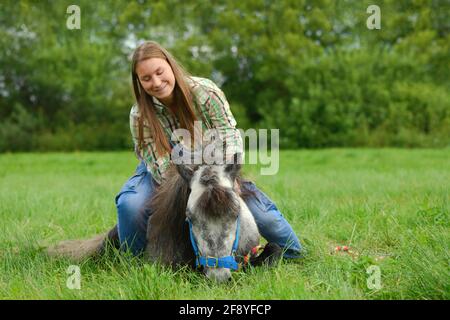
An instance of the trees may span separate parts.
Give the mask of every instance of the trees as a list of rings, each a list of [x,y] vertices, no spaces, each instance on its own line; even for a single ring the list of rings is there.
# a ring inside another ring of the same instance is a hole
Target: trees
[[[118,1],[95,3],[80,0],[81,30],[69,30],[66,26],[66,4],[49,1],[5,1],[0,12],[1,29],[0,80],[0,151],[8,150],[55,149],[59,150],[127,148],[131,146],[128,129],[128,113],[133,100],[129,72],[129,56],[138,42],[145,39],[156,40],[169,49],[192,74],[211,78],[220,84],[226,94],[240,126],[259,128],[280,128],[281,147],[370,146],[442,146],[450,144],[450,92],[449,88],[450,52],[450,26],[445,13],[450,10],[448,1],[433,0],[411,1],[384,0],[377,3],[381,10],[381,30],[370,30],[366,27],[367,9],[371,1],[292,0],[206,1]],[[19,122],[18,114],[33,120],[33,125]],[[11,132],[30,132],[18,136],[12,143]],[[17,139],[27,136],[32,138],[19,143]]]

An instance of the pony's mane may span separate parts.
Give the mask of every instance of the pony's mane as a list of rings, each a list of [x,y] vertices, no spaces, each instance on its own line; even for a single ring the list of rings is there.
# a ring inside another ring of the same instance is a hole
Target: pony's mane
[[[146,206],[152,213],[149,219],[147,233],[147,254],[154,260],[159,260],[164,264],[174,266],[178,264],[192,264],[194,261],[194,254],[190,243],[188,226],[185,222],[186,216],[185,212],[190,191],[188,183],[180,176],[175,166],[173,164],[166,172],[164,182],[156,188],[153,197],[150,198]]]

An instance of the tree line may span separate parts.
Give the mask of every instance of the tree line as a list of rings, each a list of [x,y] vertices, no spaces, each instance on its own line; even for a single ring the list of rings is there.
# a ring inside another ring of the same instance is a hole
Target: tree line
[[[3,1],[0,13],[0,151],[95,150],[128,149],[132,147],[128,117],[133,98],[130,74],[130,55],[141,40],[155,40],[167,48],[192,75],[210,78],[225,92],[240,128],[279,128],[281,148],[358,146],[441,147],[450,145],[450,21],[447,14],[450,10],[450,2],[442,0],[389,0],[379,1],[313,0],[179,1],[171,0],[157,1],[14,1]],[[366,9],[375,3],[380,9],[380,29],[368,29],[366,22],[370,15]],[[67,8],[75,3],[80,9],[79,29],[68,29],[67,20],[72,17]]]

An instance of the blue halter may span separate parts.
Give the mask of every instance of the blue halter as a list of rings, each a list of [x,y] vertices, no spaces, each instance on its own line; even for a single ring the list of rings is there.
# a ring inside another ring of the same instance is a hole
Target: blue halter
[[[196,241],[192,229],[192,223],[190,219],[185,218],[189,225],[190,238],[191,242],[196,258],[196,267],[203,266],[203,267],[220,268],[226,268],[234,270],[238,270],[239,266],[235,259],[235,255],[238,247],[239,238],[240,220],[238,215],[237,222],[236,233],[235,240],[233,244],[231,255],[229,256],[218,257],[200,256]]]

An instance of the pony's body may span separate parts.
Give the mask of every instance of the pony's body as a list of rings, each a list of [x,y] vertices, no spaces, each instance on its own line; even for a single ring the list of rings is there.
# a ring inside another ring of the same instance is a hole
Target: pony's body
[[[199,256],[217,258],[231,256],[238,262],[243,262],[243,257],[259,244],[260,236],[255,220],[244,200],[250,194],[244,190],[240,191],[241,181],[239,174],[240,165],[232,164],[231,165],[171,166],[165,176],[165,182],[156,189],[152,198],[148,200],[144,210],[148,210],[152,213],[147,224],[147,243],[145,255],[150,261],[158,261],[169,266],[186,265],[196,266]],[[80,259],[103,251],[106,241],[118,246],[117,225],[106,235],[83,241],[64,242],[54,247],[49,249],[49,253],[74,257]],[[207,277],[220,281],[231,278],[231,269],[204,265],[203,270]],[[268,252],[250,262],[255,265],[261,264],[269,258],[273,261],[281,256],[281,249],[276,245],[270,249],[274,252]],[[237,251],[233,253],[233,245],[238,235]],[[191,240],[196,244],[198,251],[196,257]],[[191,223],[192,233],[191,238],[187,219]]]

